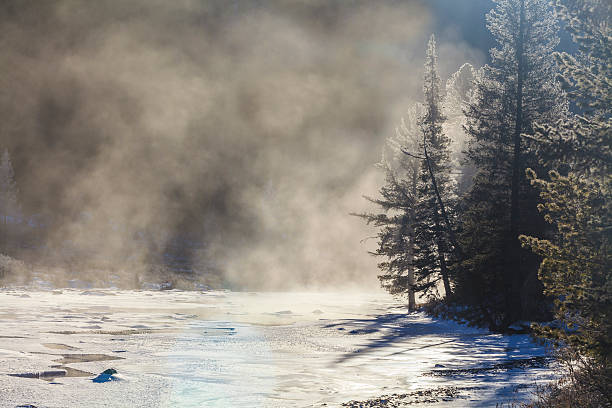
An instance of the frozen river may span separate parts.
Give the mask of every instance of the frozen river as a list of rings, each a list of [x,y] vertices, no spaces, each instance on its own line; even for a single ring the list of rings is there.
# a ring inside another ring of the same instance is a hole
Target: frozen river
[[[414,406],[489,407],[499,402],[517,401],[529,397],[537,384],[542,385],[554,376],[544,349],[531,342],[526,335],[503,336],[418,314],[406,315],[402,305],[386,294],[340,293],[278,293],[88,290],[27,291],[19,289],[0,289],[0,407],[13,407],[29,404],[40,407],[301,407],[360,406],[356,401],[369,401],[367,406],[386,406],[392,403]],[[109,368],[116,369],[115,381],[92,382],[96,375]]]

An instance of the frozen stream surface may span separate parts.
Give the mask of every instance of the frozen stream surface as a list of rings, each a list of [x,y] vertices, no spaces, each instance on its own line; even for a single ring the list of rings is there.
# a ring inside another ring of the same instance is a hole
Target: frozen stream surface
[[[317,407],[349,406],[487,407],[531,397],[536,384],[542,385],[554,377],[554,365],[546,357],[546,350],[523,335],[503,336],[418,314],[406,315],[402,304],[385,294],[335,293],[273,293],[97,290],[26,291],[22,289],[0,289],[0,406],[75,407]],[[94,377],[110,367],[118,370],[112,381],[93,382]]]

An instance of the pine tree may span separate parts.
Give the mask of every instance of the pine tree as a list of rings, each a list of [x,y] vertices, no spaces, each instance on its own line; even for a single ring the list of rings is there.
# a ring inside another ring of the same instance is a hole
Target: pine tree
[[[527,167],[542,169],[531,143],[523,139],[522,134],[532,132],[535,123],[553,123],[566,115],[568,107],[564,93],[555,79],[556,67],[551,53],[558,43],[556,19],[546,0],[496,0],[496,6],[487,16],[488,27],[497,42],[497,47],[491,50],[491,61],[477,77],[474,99],[466,110],[467,120],[466,130],[471,137],[466,158],[478,169],[472,186],[461,203],[462,218],[459,241],[464,250],[465,256],[456,272],[459,302],[474,306],[473,315],[466,317],[478,323],[485,323],[494,329],[503,329],[518,319],[536,317],[533,312],[541,309],[541,287],[537,279],[538,258],[520,249],[518,234],[526,232],[539,237],[546,229],[546,225],[536,209],[537,195],[525,180],[524,172]]]
[[[522,243],[544,258],[540,266],[539,275],[544,285],[546,293],[555,300],[557,319],[563,324],[555,326],[540,326],[540,334],[576,348],[580,352],[606,362],[612,371],[612,181],[610,176],[605,184],[572,174],[565,177],[554,171],[550,172],[550,181],[537,179],[535,172],[529,171],[530,176],[534,184],[539,188],[543,202],[540,207],[547,220],[555,225],[557,234],[554,241],[521,236]]]
[[[578,109],[579,114],[565,118],[553,124],[542,124],[536,127],[533,139],[537,141],[542,157],[559,167],[567,168],[567,164],[571,163],[571,171],[585,175],[604,176],[610,174],[612,162],[611,110],[612,102],[612,63],[611,29],[612,3],[605,0],[587,0],[571,1],[557,1],[557,12],[566,23],[566,27],[579,47],[577,57],[564,52],[553,54],[561,72],[559,76],[572,101]]]
[[[432,34],[427,46],[423,89],[424,93],[424,111],[419,123],[422,134],[421,149],[423,154],[417,191],[418,197],[416,204],[415,231],[415,266],[418,288],[424,289],[432,287],[441,279],[445,290],[445,296],[449,297],[452,292],[448,267],[449,258],[453,249],[451,236],[453,232],[450,225],[448,210],[453,193],[453,187],[450,175],[451,166],[449,145],[451,140],[444,134],[442,126],[446,119],[442,111],[442,96],[437,66],[437,55],[435,38]]]
[[[379,228],[378,236],[378,247],[372,254],[386,259],[377,265],[382,272],[379,276],[382,287],[392,294],[405,294],[408,298],[408,306],[411,311],[416,309],[414,267],[414,231],[415,205],[417,184],[420,165],[420,160],[402,153],[403,149],[418,149],[418,137],[419,133],[418,122],[420,115],[421,107],[417,104],[412,107],[397,129],[394,137],[388,139],[381,162],[377,166],[385,171],[386,177],[385,184],[380,190],[380,198],[365,198],[382,208],[382,213],[365,213],[357,215],[365,219],[367,223]]]
[[[454,195],[454,185],[450,175],[451,166],[449,145],[451,140],[443,133],[444,116],[442,110],[442,95],[437,67],[437,59],[435,38],[432,34],[427,46],[424,81],[424,105],[417,104],[412,107],[393,138],[386,141],[391,153],[391,161],[384,155],[380,165],[386,172],[386,182],[380,191],[380,198],[369,200],[382,208],[383,212],[378,214],[368,213],[357,215],[379,228],[377,250],[372,254],[387,258],[378,265],[383,272],[379,277],[383,287],[393,294],[407,293],[411,299],[409,303],[413,309],[415,293],[432,294],[437,292],[438,283],[442,280],[446,297],[452,293],[448,264],[454,248],[450,209],[453,205]]]
[[[458,175],[457,180],[457,194],[461,195],[467,191],[472,183],[472,179],[476,170],[473,165],[465,162],[464,152],[467,146],[467,135],[465,131],[466,119],[464,111],[471,101],[474,93],[474,82],[478,73],[471,64],[465,63],[460,67],[458,71],[450,76],[446,83],[446,93],[443,103],[443,109],[446,120],[443,126],[444,133],[448,135],[451,140],[451,152],[452,170]]]
[[[539,189],[542,201],[539,207],[548,222],[554,226],[556,234],[549,239],[540,239],[530,236],[521,236],[522,243],[544,258],[538,271],[546,292],[555,302],[555,316],[559,324],[537,327],[540,334],[569,346],[581,354],[593,358],[604,370],[589,374],[599,393],[612,403],[611,381],[612,371],[612,186],[610,146],[612,141],[610,103],[612,99],[612,48],[611,33],[612,4],[606,1],[590,0],[559,0],[557,4],[558,12],[565,21],[574,40],[579,46],[579,54],[576,58],[564,53],[555,55],[568,93],[579,110],[577,115],[550,125],[537,126],[534,137],[548,161],[570,171],[566,177],[553,170],[550,174],[550,181],[538,179],[534,170],[529,170],[531,181]]]

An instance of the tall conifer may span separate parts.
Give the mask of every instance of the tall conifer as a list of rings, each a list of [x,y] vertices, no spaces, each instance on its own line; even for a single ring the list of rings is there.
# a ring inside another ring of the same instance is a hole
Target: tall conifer
[[[534,317],[534,312],[541,309],[539,302],[543,300],[536,272],[539,259],[520,249],[518,234],[527,232],[539,236],[547,229],[546,225],[536,209],[537,195],[524,176],[526,167],[542,169],[531,141],[523,139],[522,134],[532,132],[535,123],[552,123],[566,116],[568,107],[564,93],[555,77],[557,71],[552,53],[558,42],[557,32],[558,26],[551,8],[546,0],[496,0],[496,6],[487,16],[488,27],[498,43],[491,51],[491,62],[483,68],[477,79],[474,101],[466,108],[467,122],[466,129],[471,137],[467,153],[468,160],[478,169],[473,185],[461,204],[462,218],[460,241],[465,250],[465,256],[457,272],[458,300],[475,306],[475,314],[468,318],[501,330],[520,318]]]
[[[556,123],[537,127],[534,138],[541,148],[541,153],[554,165],[561,166],[570,173],[565,176],[552,170],[550,180],[538,179],[535,171],[529,171],[532,183],[539,189],[542,203],[538,206],[548,221],[554,226],[555,234],[548,239],[522,235],[522,243],[544,258],[538,271],[546,292],[554,301],[557,324],[538,326],[538,333],[568,346],[583,356],[589,356],[593,364],[588,372],[591,391],[601,403],[612,404],[612,292],[612,178],[610,174],[612,135],[612,122],[610,108],[612,101],[612,20],[612,3],[601,0],[558,0],[558,11],[580,49],[576,58],[565,53],[556,54],[563,80],[571,99],[579,109],[579,114]]]
[[[446,296],[450,296],[452,292],[448,263],[453,249],[451,239],[452,232],[449,217],[449,205],[453,195],[453,186],[450,174],[451,166],[449,145],[451,140],[444,134],[442,125],[446,119],[442,110],[442,102],[443,98],[437,64],[437,56],[435,36],[431,35],[426,52],[423,92],[424,92],[424,111],[420,120],[421,136],[421,150],[423,157],[419,176],[418,195],[415,222],[415,268],[418,282],[422,287],[433,286],[441,278]]]

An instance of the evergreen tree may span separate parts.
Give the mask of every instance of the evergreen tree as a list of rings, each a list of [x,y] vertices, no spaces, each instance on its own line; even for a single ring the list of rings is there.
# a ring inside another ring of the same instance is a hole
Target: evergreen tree
[[[420,115],[421,107],[417,104],[412,107],[397,129],[394,137],[388,139],[386,147],[383,151],[383,157],[378,166],[384,170],[386,175],[385,185],[380,189],[380,198],[365,198],[382,208],[382,213],[366,213],[357,215],[365,219],[367,223],[379,228],[378,236],[378,247],[372,254],[386,259],[378,264],[382,273],[379,277],[382,287],[392,294],[406,294],[408,299],[410,311],[416,309],[414,267],[414,233],[415,203],[417,191],[417,184],[420,166],[420,160],[402,153],[402,149],[418,149],[418,138],[419,134],[418,121]]]
[[[605,184],[572,174],[565,177],[554,171],[550,171],[551,181],[536,179],[536,174],[530,170],[529,175],[540,191],[543,202],[540,207],[547,220],[555,225],[557,233],[554,240],[547,240],[521,236],[522,243],[544,258],[540,266],[539,275],[544,285],[546,294],[555,299],[556,317],[562,324],[557,326],[540,326],[540,333],[547,337],[558,340],[575,348],[580,352],[604,361],[612,375],[612,193],[612,178],[608,177]]]
[[[569,346],[581,354],[592,358],[603,370],[588,372],[597,392],[606,399],[608,404],[612,403],[612,285],[612,186],[610,146],[612,141],[610,103],[612,99],[612,63],[612,34],[611,29],[612,5],[609,1],[589,0],[559,0],[557,4],[559,14],[565,20],[574,40],[579,46],[579,54],[576,58],[564,53],[556,55],[570,97],[580,111],[576,116],[550,125],[538,126],[534,137],[545,156],[552,163],[563,166],[570,173],[566,176],[551,171],[551,181],[538,179],[534,171],[528,171],[532,182],[540,191],[542,202],[539,207],[549,222],[554,225],[556,234],[549,239],[521,236],[522,243],[544,258],[538,271],[546,292],[554,299],[557,325],[537,327],[540,334]]]
[[[420,149],[423,153],[417,190],[418,198],[416,202],[415,225],[415,267],[418,289],[433,288],[441,278],[447,297],[452,293],[448,265],[452,247],[450,234],[452,234],[448,212],[449,204],[453,196],[453,186],[450,174],[451,166],[449,145],[451,140],[444,134],[442,126],[446,119],[442,110],[443,96],[441,92],[440,79],[437,69],[437,55],[435,38],[432,34],[427,46],[423,89],[424,93],[424,111],[419,123],[422,134]]]
[[[457,72],[450,76],[446,83],[446,93],[443,103],[443,109],[446,120],[443,126],[443,130],[451,140],[451,144],[450,148],[451,152],[452,170],[458,175],[457,179],[457,194],[461,195],[467,191],[471,185],[473,176],[476,170],[474,166],[466,162],[464,152],[467,146],[467,135],[465,131],[466,119],[464,111],[471,101],[474,93],[474,83],[477,72],[471,64],[465,62]]]
[[[435,38],[432,34],[428,44],[426,53],[424,83],[424,105],[414,104],[398,129],[394,138],[388,140],[387,145],[392,152],[390,161],[385,154],[380,165],[386,172],[386,182],[380,191],[380,198],[369,200],[382,208],[384,213],[357,214],[379,228],[377,249],[373,254],[387,258],[378,265],[383,272],[379,277],[383,287],[392,293],[408,293],[410,309],[414,307],[414,293],[437,293],[438,284],[441,280],[447,297],[452,291],[448,267],[450,255],[453,249],[448,209],[453,199],[453,182],[450,176],[451,163],[449,146],[450,141],[443,131],[444,116],[442,110],[442,95],[437,67],[437,59]]]
[[[533,145],[520,137],[524,133],[531,133],[536,122],[544,124],[553,123],[566,115],[568,107],[564,93],[555,79],[556,68],[552,53],[558,43],[556,19],[546,0],[496,0],[496,6],[487,16],[488,27],[498,43],[491,51],[491,61],[476,78],[474,99],[466,109],[467,123],[466,130],[471,137],[466,154],[469,162],[477,168],[472,187],[461,202],[462,219],[459,240],[465,255],[456,269],[457,301],[474,306],[472,315],[465,317],[477,323],[487,324],[493,329],[504,329],[517,319],[538,317],[534,312],[542,309],[541,286],[537,279],[538,258],[520,249],[518,235],[525,232],[539,237],[548,228],[536,210],[537,194],[525,180],[524,172],[527,167],[541,169]]]
[[[559,77],[573,102],[580,113],[551,124],[542,124],[536,127],[535,139],[542,157],[558,167],[566,168],[571,162],[570,171],[584,175],[594,175],[600,177],[608,175],[612,164],[612,138],[611,133],[612,79],[612,51],[610,30],[612,14],[612,3],[605,0],[588,0],[570,1],[557,1],[557,10],[579,48],[577,57],[564,52],[554,54],[561,73]]]

